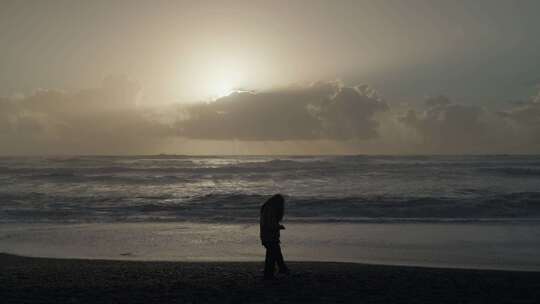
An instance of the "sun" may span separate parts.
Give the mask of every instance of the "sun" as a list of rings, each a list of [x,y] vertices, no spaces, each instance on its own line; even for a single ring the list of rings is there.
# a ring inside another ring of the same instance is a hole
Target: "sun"
[[[212,94],[216,99],[227,96],[231,94],[235,91],[233,87],[233,86],[226,82],[218,82],[213,90]]]
[[[202,65],[195,77],[199,79],[196,81],[201,97],[206,100],[216,100],[230,95],[235,92],[240,88],[246,87],[246,79],[248,79],[245,74],[246,69],[244,69],[242,61],[227,59],[229,60],[223,59],[219,60],[214,58],[206,60],[203,66]]]

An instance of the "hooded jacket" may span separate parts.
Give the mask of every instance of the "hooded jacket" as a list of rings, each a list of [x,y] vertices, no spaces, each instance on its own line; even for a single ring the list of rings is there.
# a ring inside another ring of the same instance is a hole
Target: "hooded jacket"
[[[280,243],[280,231],[279,216],[276,204],[271,201],[267,201],[261,208],[260,219],[260,236],[262,244],[270,243],[275,242]]]

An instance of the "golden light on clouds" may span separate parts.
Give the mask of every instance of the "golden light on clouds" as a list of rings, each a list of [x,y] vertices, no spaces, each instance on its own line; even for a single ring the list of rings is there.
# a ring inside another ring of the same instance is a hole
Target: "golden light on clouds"
[[[199,52],[190,58],[180,60],[178,67],[178,92],[186,91],[186,87],[191,89],[190,95],[192,95],[194,100],[211,101],[229,95],[233,92],[242,88],[256,86],[254,82],[260,82],[262,78],[254,73],[257,70],[264,70],[260,63],[262,61],[257,59],[244,50],[232,49],[222,45],[216,45],[213,49],[208,47],[211,51]],[[186,70],[190,71],[189,76],[184,75]]]
[[[215,83],[215,88],[211,89],[210,92],[211,90],[210,96],[211,96],[217,99],[222,97],[227,96],[234,92],[234,90],[227,80],[225,80]]]
[[[0,154],[12,155],[38,153],[45,154],[210,153],[495,153],[528,153],[540,151],[538,119],[540,104],[537,99],[540,68],[533,64],[540,61],[539,19],[535,14],[540,8],[539,1],[522,2],[462,1],[327,1],[323,0],[227,1],[66,1],[4,1],[0,10],[0,125]],[[112,82],[104,81],[108,75],[125,75]],[[381,98],[374,98],[364,84],[376,90]],[[425,97],[446,95],[436,101]]]
[[[221,63],[211,64],[206,67],[204,75],[202,75],[206,80],[205,82],[201,82],[202,87],[201,88],[200,96],[212,99],[212,100],[229,95],[237,89],[242,87],[245,83],[244,78],[245,73],[244,70],[246,69],[241,62],[237,62],[230,60],[225,60]]]

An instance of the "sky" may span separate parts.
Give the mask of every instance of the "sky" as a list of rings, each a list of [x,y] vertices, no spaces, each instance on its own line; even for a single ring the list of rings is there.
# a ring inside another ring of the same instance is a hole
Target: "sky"
[[[540,22],[538,1],[206,1],[2,1],[0,5],[0,139],[0,155],[57,154],[145,154],[152,153],[201,154],[443,154],[540,153]]]

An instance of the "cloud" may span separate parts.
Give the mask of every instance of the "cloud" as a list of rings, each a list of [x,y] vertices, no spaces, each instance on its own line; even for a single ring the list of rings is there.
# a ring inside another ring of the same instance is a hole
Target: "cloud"
[[[487,152],[499,146],[500,141],[495,137],[496,133],[495,131],[497,122],[493,121],[493,117],[483,108],[476,106],[463,105],[454,103],[444,96],[440,96],[427,99],[424,104],[425,108],[421,111],[411,109],[404,115],[399,118],[399,121],[405,125],[415,130],[419,138],[419,150],[430,153],[480,153]]]
[[[124,77],[107,77],[100,88],[83,90],[73,93],[51,90],[40,90],[29,96],[16,99],[0,99],[0,140],[3,144],[0,148],[0,154],[72,154],[135,153],[150,150],[155,139],[172,133],[169,127],[154,120],[136,105],[140,88],[137,84]]]
[[[39,90],[31,95],[15,98],[0,98],[0,155],[41,154],[153,154],[157,153],[208,154],[253,154],[274,153],[309,154],[328,153],[421,154],[440,153],[444,154],[495,153],[540,153],[540,94],[524,101],[511,103],[505,111],[493,111],[485,107],[456,103],[443,96],[429,98],[420,106],[412,107],[404,103],[386,102],[369,86],[347,86],[337,82],[320,82],[309,85],[299,85],[259,92],[241,91],[208,103],[164,105],[157,102],[154,106],[140,104],[141,86],[125,77],[107,77],[100,87],[72,92],[53,90]]]
[[[374,117],[376,113],[386,111],[388,107],[373,90],[366,86],[348,87],[336,82],[319,82],[308,86],[296,86],[261,92],[237,92],[207,104],[195,105],[185,109],[185,118],[177,122],[178,134],[184,137],[196,139],[225,140],[233,139],[249,141],[312,140],[327,139],[338,140],[361,139],[368,139],[377,137],[377,130],[378,124]]]
[[[536,127],[540,127],[540,91],[538,95],[533,97],[529,100],[523,101],[519,101],[514,103],[516,106],[509,110],[498,112],[504,117],[510,119],[514,121],[519,124],[536,128]]]
[[[528,100],[515,103],[515,106],[508,110],[504,111],[499,111],[498,114],[503,118],[510,122],[515,129],[524,137],[524,141],[536,144],[540,144],[540,91],[537,95]]]

